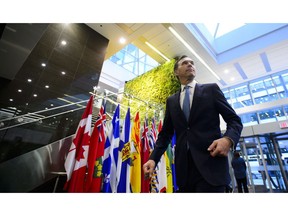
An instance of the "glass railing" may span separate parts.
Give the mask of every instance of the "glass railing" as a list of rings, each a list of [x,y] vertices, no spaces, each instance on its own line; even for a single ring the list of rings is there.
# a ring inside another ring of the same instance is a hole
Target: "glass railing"
[[[19,115],[19,113],[15,112],[9,115],[8,110],[4,109],[0,110],[0,163],[18,156],[56,141],[72,135],[76,132],[77,128],[87,104],[88,100],[81,101],[47,109],[41,110],[36,112]],[[111,116],[116,107],[115,99],[115,95],[105,95],[106,103],[107,120],[111,119]],[[104,96],[102,95],[95,95],[92,117],[92,126],[94,125]]]

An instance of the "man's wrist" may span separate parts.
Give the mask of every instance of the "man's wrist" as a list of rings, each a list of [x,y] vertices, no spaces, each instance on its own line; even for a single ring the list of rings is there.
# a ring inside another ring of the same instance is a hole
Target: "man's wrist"
[[[230,147],[233,151],[234,149],[234,142],[230,137],[226,136],[222,137],[225,138],[229,141],[230,145]]]

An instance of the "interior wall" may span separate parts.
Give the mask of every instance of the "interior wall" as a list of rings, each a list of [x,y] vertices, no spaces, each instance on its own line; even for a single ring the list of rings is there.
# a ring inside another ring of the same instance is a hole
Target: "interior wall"
[[[7,160],[35,149],[75,133],[77,127],[83,111],[86,105],[85,101],[88,100],[93,89],[98,84],[109,40],[92,29],[85,24],[78,23],[66,24],[58,23],[42,24],[8,23],[5,27],[3,36],[0,41],[1,54],[0,63],[3,67],[3,71],[0,67],[0,142],[0,163]],[[4,78],[5,70],[12,70],[15,75],[11,80]],[[67,105],[84,100],[84,103],[56,110],[55,108]],[[27,56],[26,60],[22,62],[23,58],[19,59],[17,54],[22,50]],[[19,123],[22,124],[16,128],[3,129]],[[23,124],[25,121],[31,121],[38,120],[33,123]],[[66,112],[66,114],[55,116],[60,112]],[[20,67],[13,67],[20,62]],[[35,145],[35,140],[42,141]],[[62,41],[66,41],[66,45],[63,45]],[[17,131],[17,136],[15,139],[15,131]],[[47,64],[42,67],[42,63]],[[35,115],[29,114],[37,112]],[[4,120],[9,118],[13,120]],[[45,139],[42,138],[45,133]],[[31,78],[31,82],[27,81]],[[23,115],[27,115],[24,119]]]

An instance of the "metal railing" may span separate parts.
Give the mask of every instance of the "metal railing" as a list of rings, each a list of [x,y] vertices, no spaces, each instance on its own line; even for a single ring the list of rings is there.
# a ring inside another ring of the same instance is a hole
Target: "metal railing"
[[[84,100],[82,101],[73,103],[47,109],[42,110],[31,113],[27,113],[22,115],[15,116],[0,120],[0,131],[9,129],[23,125],[27,124],[41,121],[45,119],[51,118],[62,115],[66,113],[72,112],[78,110],[83,109],[86,107],[85,106],[80,104],[87,103],[88,100]],[[68,108],[75,105],[79,105],[81,107],[77,108],[73,108],[72,110],[62,111],[58,113],[45,116],[44,114],[53,111],[58,110],[64,108]]]

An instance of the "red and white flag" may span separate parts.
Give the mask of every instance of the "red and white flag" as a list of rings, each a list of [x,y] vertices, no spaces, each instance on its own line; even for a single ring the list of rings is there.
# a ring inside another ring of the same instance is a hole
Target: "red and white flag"
[[[88,163],[88,169],[86,181],[86,191],[89,192],[101,192],[102,180],[103,177],[102,172],[103,160],[104,154],[104,150],[106,138],[105,130],[106,124],[105,102],[104,99],[101,106],[101,107],[99,111],[97,119],[95,123],[93,131],[91,137],[89,146]]]
[[[141,140],[142,145],[141,146],[141,167],[143,167],[143,164],[147,162],[149,158],[150,154],[149,142],[148,133],[148,121],[146,117],[145,117],[143,129]],[[149,193],[150,191],[150,181],[147,179],[145,179],[143,170],[141,168],[141,193]]]
[[[93,96],[92,94],[80,121],[77,129],[75,138],[74,138],[69,151],[64,165],[67,175],[67,180],[64,189],[70,192],[84,192],[85,177],[87,166],[87,162],[89,147],[89,142],[91,134],[92,113],[93,103]]]

